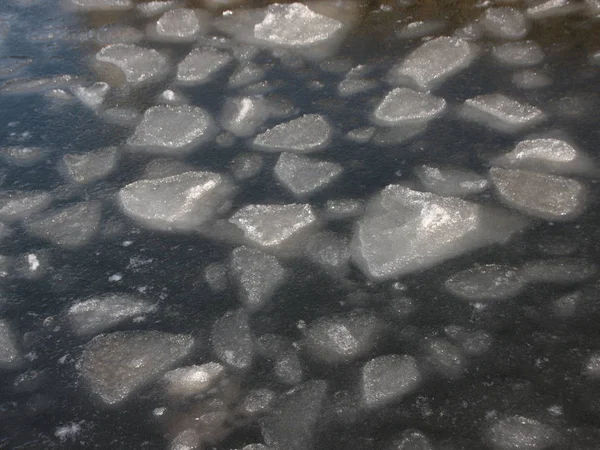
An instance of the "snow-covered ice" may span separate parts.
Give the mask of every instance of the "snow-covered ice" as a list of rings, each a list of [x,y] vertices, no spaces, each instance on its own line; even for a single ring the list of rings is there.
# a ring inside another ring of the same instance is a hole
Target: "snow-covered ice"
[[[88,184],[102,179],[108,176],[116,169],[120,154],[119,148],[114,147],[109,147],[84,153],[73,153],[65,154],[62,158],[58,169],[69,182],[77,184]]]
[[[219,71],[226,67],[234,59],[229,53],[213,48],[195,48],[188,54],[182,62],[178,65],[176,79],[178,83],[189,85],[197,85],[206,83],[212,80],[214,75]]]
[[[466,300],[479,302],[483,301],[500,300],[512,298],[518,295],[524,288],[526,284],[526,280],[521,277],[518,269],[514,267],[498,264],[487,264],[483,265],[477,265],[472,268],[459,272],[451,276],[444,284],[445,288],[452,294],[458,297]]]
[[[205,22],[205,18],[199,11],[186,8],[177,8],[166,12],[159,18],[155,24],[150,24],[147,30],[148,38],[165,42],[186,43],[194,42],[198,34],[206,30],[207,26]]]
[[[105,69],[109,71],[108,75],[110,82],[112,77],[116,77],[117,80],[121,79],[126,83],[134,86],[158,81],[165,77],[170,69],[170,65],[168,59],[156,50],[129,44],[114,44],[103,48],[95,55],[95,63],[101,71]]]
[[[321,149],[328,145],[333,135],[333,130],[331,126],[324,116],[317,114],[307,114],[287,122],[277,125],[258,135],[253,141],[253,147],[258,150],[270,152],[284,151],[296,153],[310,153]]]
[[[532,41],[520,41],[518,42],[511,42],[496,46],[492,52],[493,56],[504,66],[511,67],[531,67],[540,64],[544,58],[544,52],[538,44]]]
[[[212,346],[214,353],[220,361],[235,370],[249,370],[254,360],[255,350],[254,337],[249,325],[249,317],[245,311],[240,309],[235,311],[230,311],[226,313],[213,324],[211,332],[211,336]]]
[[[220,122],[221,126],[235,135],[239,137],[249,137],[253,136],[258,128],[262,126],[269,116],[269,109],[267,103],[263,98],[257,97],[237,97],[226,99],[222,108]]]
[[[48,208],[52,202],[52,196],[49,192],[33,191],[5,191],[0,194],[0,220],[8,223],[20,220],[42,211]]]
[[[201,365],[195,365],[178,368],[166,372],[163,377],[163,381],[167,394],[172,397],[190,397],[204,393],[207,391],[225,375],[225,369],[221,364],[214,362],[209,362]]]
[[[465,101],[461,112],[465,118],[478,122],[498,131],[509,133],[518,132],[538,124],[546,119],[546,115],[537,107],[524,103],[522,103],[501,93],[494,94],[485,94],[469,99]]]
[[[446,106],[446,100],[427,93],[418,92],[408,88],[397,88],[390,91],[373,112],[373,120],[377,125],[388,126],[404,125],[414,123],[424,123],[441,116],[445,112]]]
[[[378,408],[400,400],[407,395],[415,391],[421,383],[422,376],[417,365],[417,361],[412,356],[404,355],[385,355],[370,360],[363,367],[361,373],[361,389],[363,405],[367,408]]]
[[[274,168],[274,173],[277,180],[281,183],[297,198],[302,199],[325,188],[341,176],[343,169],[342,165],[332,162],[324,161],[301,155],[297,155],[292,153],[282,152]]]
[[[415,174],[425,189],[436,194],[446,196],[456,196],[461,197],[480,193],[486,190],[489,185],[489,181],[485,178],[470,170],[429,165],[422,165],[414,169]]]
[[[510,7],[492,7],[486,9],[479,22],[486,32],[493,37],[505,39],[518,40],[523,39],[527,34],[530,27],[527,18],[518,9]]]

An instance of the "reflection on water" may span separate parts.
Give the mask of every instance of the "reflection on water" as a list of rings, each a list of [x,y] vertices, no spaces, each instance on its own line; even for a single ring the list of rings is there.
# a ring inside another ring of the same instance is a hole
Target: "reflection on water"
[[[597,0],[321,2],[274,4],[242,1],[10,0],[0,6],[1,185],[0,200],[0,447],[14,449],[345,449],[596,449],[600,440],[597,237],[598,121],[600,74],[600,4]]]

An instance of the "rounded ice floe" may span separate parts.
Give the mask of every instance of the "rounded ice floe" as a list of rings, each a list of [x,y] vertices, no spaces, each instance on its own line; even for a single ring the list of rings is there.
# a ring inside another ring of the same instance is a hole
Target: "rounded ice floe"
[[[436,87],[455,74],[471,65],[479,53],[477,45],[460,38],[443,36],[427,41],[414,51],[403,61],[392,68],[388,77],[393,84],[401,85],[414,82],[419,89],[428,91]]]
[[[232,161],[231,170],[235,179],[243,181],[254,177],[258,175],[264,166],[264,160],[262,155],[255,153],[241,153]]]
[[[341,198],[339,199],[331,199],[326,201],[322,214],[326,220],[343,220],[360,216],[364,211],[364,201],[357,199],[345,199]]]
[[[147,301],[127,294],[117,293],[107,294],[76,302],[67,310],[66,315],[69,322],[75,333],[80,336],[86,336],[96,334],[111,328],[125,321],[155,311],[154,305]]]
[[[269,116],[269,110],[267,102],[262,97],[238,97],[226,99],[222,109],[220,121],[221,126],[235,135],[239,137],[248,137],[253,136],[258,128],[263,125]]]
[[[266,72],[263,68],[256,64],[251,62],[247,62],[233,73],[229,79],[228,86],[231,88],[239,88],[259,81],[265,79]]]
[[[400,400],[407,395],[415,391],[421,384],[422,376],[417,365],[415,358],[407,355],[387,355],[374,358],[369,361],[363,366],[361,374],[361,389],[363,405],[367,408],[378,408]]]
[[[189,355],[194,345],[194,339],[186,335],[178,335],[155,331],[126,331],[101,335],[96,337],[86,345],[79,365],[81,376],[92,392],[96,396],[106,405],[111,406],[124,402],[143,387],[159,377],[171,367]]]
[[[89,86],[75,86],[72,90],[73,94],[80,100],[82,104],[94,110],[101,106],[111,87],[106,83],[100,81]]]
[[[524,289],[526,282],[520,275],[519,271],[515,267],[497,264],[487,264],[483,265],[479,265],[452,275],[444,284],[445,288],[452,294],[460,298],[470,301],[483,301],[500,300],[512,298],[516,296]]]
[[[494,7],[486,9],[479,22],[488,34],[495,37],[518,40],[524,38],[527,34],[529,30],[529,23],[525,16],[517,9],[509,7]]]
[[[128,139],[127,144],[131,149],[173,156],[187,154],[214,136],[216,128],[212,118],[207,111],[199,107],[185,105],[177,106],[158,105],[150,108],[145,112],[141,123],[137,126],[133,135]]]
[[[585,363],[583,372],[587,377],[595,379],[600,379],[600,353],[596,352],[588,357]]]
[[[531,69],[527,69],[513,73],[511,77],[512,83],[517,87],[521,89],[541,89],[550,86],[553,82],[552,78],[542,71]]]
[[[178,8],[166,12],[159,18],[155,24],[150,24],[147,29],[147,34],[150,39],[166,42],[183,43],[190,43],[195,41],[197,36],[206,29],[205,19],[198,10],[194,10],[186,8]]]
[[[390,91],[377,107],[373,114],[373,120],[376,124],[384,126],[392,126],[427,122],[442,115],[445,111],[446,107],[446,102],[443,98],[436,97],[430,94],[418,92],[408,88],[397,88]]]
[[[138,3],[136,7],[138,14],[143,17],[147,18],[156,16],[160,15],[177,6],[181,2],[178,0],[154,0],[152,1]]]
[[[234,193],[234,187],[227,177],[211,172],[187,172],[167,177],[133,182],[120,190],[118,196],[119,204],[123,212],[130,217],[150,228],[167,231],[191,231],[216,217],[220,213],[225,212]]]
[[[327,273],[333,276],[343,277],[347,274],[350,268],[350,258],[349,243],[347,238],[339,236],[330,231],[325,231],[311,236],[308,241],[305,254],[312,262],[320,266]]]
[[[577,2],[570,0],[549,0],[539,2],[534,2],[531,6],[526,9],[526,16],[534,20],[544,19],[554,17],[560,17],[580,12],[583,10],[584,6],[581,2]]]
[[[587,197],[587,189],[585,185],[576,180],[560,176],[517,169],[506,169],[495,167],[490,170],[490,177],[496,193],[500,200],[509,207],[514,208],[528,215],[552,221],[572,220],[580,215],[585,208]]]
[[[282,183],[292,194],[301,199],[306,197],[323,189],[329,185],[341,175],[343,171],[343,167],[339,164],[331,162],[313,159],[302,155],[297,155],[292,153],[282,152],[274,168],[274,173],[278,181]]]
[[[252,144],[255,149],[270,152],[284,151],[296,153],[310,153],[321,149],[328,145],[332,137],[333,131],[331,126],[324,116],[317,114],[307,114],[287,122],[277,125],[259,135],[254,139]]]
[[[511,42],[496,46],[492,51],[492,55],[504,66],[515,67],[531,67],[540,64],[544,58],[544,52],[538,44],[532,41],[521,41],[519,42]]]
[[[18,345],[16,337],[11,327],[8,322],[4,320],[0,320],[0,368],[5,369],[12,369],[17,368],[23,363],[22,355]]]
[[[429,165],[419,166],[414,170],[415,174],[425,189],[436,194],[446,196],[456,196],[461,197],[480,193],[486,190],[489,185],[489,181],[476,173],[465,169],[448,168]]]
[[[120,153],[116,147],[108,147],[106,148],[84,153],[65,154],[61,160],[59,170],[68,181],[77,184],[85,184],[94,182],[102,179],[106,177],[115,170],[119,159]]]
[[[95,55],[95,63],[100,69],[105,68],[118,71],[117,78],[124,78],[125,83],[132,85],[138,85],[150,82],[156,82],[163,78],[168,72],[170,68],[168,59],[157,51],[153,49],[144,48],[135,45],[119,44],[105,46]],[[111,77],[110,72],[107,76]]]
[[[571,257],[564,257],[562,258],[557,258],[528,261],[521,268],[520,275],[526,282],[531,283],[573,284],[585,281],[597,274],[598,270],[598,266],[594,263],[586,259]]]
[[[188,366],[175,369],[169,371],[164,374],[163,380],[167,394],[172,397],[192,397],[204,393],[223,377],[225,373],[225,369],[221,364],[214,362],[210,362],[205,364]]]
[[[195,48],[188,54],[182,62],[178,65],[176,77],[176,81],[181,84],[196,85],[206,83],[212,80],[214,74],[229,64],[234,59],[229,53],[213,48]]]
[[[249,324],[249,316],[242,310],[230,311],[226,313],[214,323],[211,332],[211,339],[213,350],[216,356],[225,364],[236,370],[247,370],[252,366],[255,354],[255,348],[254,339]]]
[[[559,434],[551,427],[534,419],[516,415],[501,419],[492,424],[484,433],[484,439],[488,445],[495,450],[540,450],[552,447],[556,444],[559,438]]]
[[[7,222],[12,222],[20,220],[42,211],[48,208],[52,202],[52,194],[40,191],[5,191],[0,194],[0,221]]]
[[[466,360],[463,351],[446,339],[440,338],[434,338],[432,339],[426,338],[422,345],[426,356],[426,360],[439,375],[448,379],[456,379],[464,375],[466,367]]]
[[[66,0],[66,6],[71,9],[81,12],[109,12],[113,11],[118,12],[133,9],[134,5],[133,0]]]
[[[546,119],[545,114],[538,108],[527,104],[521,103],[500,93],[481,95],[465,101],[461,112],[464,117],[468,119],[485,125],[498,131],[509,133],[517,132],[529,127],[536,125]]]

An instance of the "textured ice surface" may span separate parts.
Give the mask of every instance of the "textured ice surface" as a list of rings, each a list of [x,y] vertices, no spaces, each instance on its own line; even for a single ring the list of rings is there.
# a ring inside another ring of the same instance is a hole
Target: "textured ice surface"
[[[0,148],[0,155],[8,164],[20,167],[27,167],[32,166],[44,160],[48,153],[45,149],[38,147],[30,147],[12,146],[10,147],[6,147]]]
[[[420,90],[431,90],[445,81],[451,76],[468,67],[474,61],[478,54],[478,46],[464,39],[443,36],[427,41],[414,51],[403,61],[392,68],[389,77],[393,84],[402,85],[412,81]]]
[[[469,331],[463,327],[455,325],[449,325],[444,328],[444,331],[447,336],[460,346],[465,353],[470,356],[480,356],[486,353],[490,348],[493,342],[493,338],[489,333],[479,330],[473,331]]]
[[[587,198],[587,189],[585,185],[576,180],[560,176],[518,169],[506,169],[495,167],[490,170],[490,178],[494,187],[496,194],[503,203],[528,215],[552,221],[569,220],[574,219],[582,213],[585,207]]]
[[[137,85],[149,82],[154,82],[163,78],[167,73],[169,69],[169,62],[167,58],[156,50],[140,47],[135,45],[119,44],[103,47],[96,55],[95,59],[97,63],[102,63],[113,69],[117,69],[128,84]]]
[[[558,433],[551,427],[534,419],[521,416],[511,416],[497,421],[493,424],[485,431],[484,436],[487,443],[495,450],[539,450],[551,447],[558,441]]]
[[[177,5],[178,0],[155,0],[153,1],[138,3],[136,7],[137,13],[143,17],[150,17],[157,16],[166,12],[170,9]]]
[[[308,450],[314,448],[314,435],[320,419],[323,406],[326,400],[327,388],[327,382],[320,380],[311,380],[295,388],[281,396],[277,401],[272,411],[260,421],[261,430],[264,441],[270,448],[292,450]]]
[[[220,123],[222,127],[239,137],[248,137],[253,136],[258,128],[263,125],[269,116],[269,109],[265,100],[259,97],[239,97],[226,100],[222,108]]]
[[[597,274],[598,269],[597,265],[587,259],[563,257],[550,259],[529,261],[522,266],[520,274],[523,279],[530,283],[549,283],[568,284],[581,282],[591,278]]]
[[[263,248],[276,251],[285,249],[285,247],[292,246],[307,232],[313,229],[317,222],[317,218],[310,205],[306,204],[287,204],[283,205],[249,205],[238,210],[228,221],[240,229],[248,242]]]
[[[569,0],[545,0],[547,1],[535,2],[531,6],[527,8],[526,13],[528,17],[535,20],[568,15],[582,11],[584,5],[580,2],[576,2]]]
[[[257,346],[261,355],[270,361],[273,367],[273,372],[279,382],[289,385],[294,385],[298,384],[302,381],[303,375],[302,363],[298,354],[298,350],[291,341],[283,337],[272,334],[265,334],[258,339]]]
[[[442,115],[445,111],[446,107],[446,102],[443,98],[436,97],[430,94],[418,92],[408,88],[397,88],[388,93],[375,110],[373,115],[373,119],[376,124],[384,126],[393,126],[427,122]]]
[[[215,130],[213,119],[207,111],[199,107],[185,105],[181,106],[166,106],[162,105],[152,107],[145,111],[143,119],[127,142],[128,146],[132,149],[174,156],[186,154],[192,151],[213,137]]]
[[[486,9],[479,22],[488,34],[494,37],[517,40],[524,38],[527,34],[529,30],[529,26],[528,21],[520,11],[514,8],[506,7],[494,7]]]
[[[210,362],[205,364],[188,366],[175,369],[169,371],[164,374],[163,380],[167,394],[172,397],[189,397],[204,393],[209,390],[212,386],[222,378],[225,373],[225,369],[221,364],[214,362]]]
[[[92,109],[96,109],[100,107],[109,93],[110,87],[107,83],[102,82],[98,82],[88,86],[77,86],[72,89],[74,95],[86,106]]]
[[[112,25],[103,27],[97,30],[92,36],[88,36],[88,38],[102,46],[117,44],[138,44],[144,37],[143,32],[131,26],[123,25]]]
[[[480,247],[507,240],[515,232],[523,228],[528,222],[523,218],[504,211],[451,197],[441,197],[434,194],[415,191],[399,185],[389,185],[368,204],[366,215],[358,223],[352,242],[353,260],[365,274],[374,279],[381,280],[388,279],[433,266],[443,261]]]
[[[377,408],[400,400],[408,394],[416,390],[421,383],[421,374],[417,366],[417,362],[413,357],[405,355],[387,355],[372,359],[363,366],[361,374],[361,388],[362,400],[365,407],[370,408]]]
[[[290,4],[273,4],[268,7],[267,12],[262,22],[254,25],[254,37],[260,41],[279,46],[290,47],[302,47],[320,43],[333,38],[343,25],[340,21],[331,18],[314,12],[308,7],[300,2]]]
[[[176,79],[179,83],[193,85],[202,84],[212,80],[213,76],[220,70],[229,64],[233,59],[230,54],[220,50],[212,48],[195,48],[188,54],[182,62],[178,65]]]
[[[350,258],[349,243],[347,238],[339,236],[330,231],[325,231],[311,236],[308,240],[306,251],[307,257],[314,263],[318,265],[326,272],[334,276],[344,276],[349,270]]]
[[[360,216],[364,211],[364,201],[357,199],[331,199],[326,201],[322,213],[323,217],[327,220],[343,220]]]
[[[184,43],[193,42],[203,27],[195,11],[187,8],[178,8],[166,12],[158,19],[155,25],[151,25],[148,33],[151,38],[167,42],[180,42]]]
[[[550,138],[539,138],[520,141],[511,152],[492,160],[493,165],[506,168],[523,169],[565,175],[598,175],[598,169],[594,162],[586,155],[568,142],[560,139]]]
[[[417,21],[409,23],[404,26],[395,33],[398,38],[403,39],[414,39],[439,34],[448,24],[443,20],[426,20],[424,21]]]
[[[155,307],[149,301],[126,294],[120,293],[111,293],[76,302],[67,310],[66,314],[72,328],[77,335],[83,336],[96,334],[109,329],[125,321],[154,311]]]
[[[166,89],[158,95],[157,99],[157,103],[166,105],[177,106],[186,105],[190,103],[189,99],[186,96],[179,92],[171,89]]]
[[[533,89],[543,89],[553,84],[552,78],[543,71],[531,69],[526,69],[512,74],[511,79],[514,85],[519,88],[528,90]]]
[[[134,4],[131,0],[67,0],[67,6],[81,12],[96,12],[119,11],[133,10]]]
[[[256,153],[241,153],[232,161],[231,168],[234,178],[237,180],[246,180],[257,176],[262,170],[264,163],[263,156]]]
[[[332,128],[326,119],[322,115],[316,114],[307,114],[295,119],[278,125],[258,135],[253,142],[253,147],[258,150],[273,152],[278,151],[284,151],[298,153],[307,153],[319,150],[326,146],[330,142],[333,132]]]
[[[442,377],[449,379],[456,379],[465,374],[466,364],[465,356],[461,350],[446,339],[438,338],[426,339],[423,345],[427,360]]]
[[[284,282],[286,278],[286,272],[284,268],[274,256],[266,254],[258,250],[243,246],[235,249],[232,254],[231,267],[231,272],[236,279],[240,289],[240,297],[245,307],[251,310],[255,310],[261,307],[270,300],[277,290]]]
[[[504,66],[515,67],[530,67],[540,64],[544,58],[544,52],[538,44],[532,41],[521,41],[519,42],[511,42],[496,46],[492,52],[493,56]]]
[[[240,413],[246,416],[252,416],[261,415],[264,413],[269,411],[277,395],[276,393],[269,389],[263,388],[259,388],[250,391],[246,397],[243,400],[240,406]]]
[[[119,159],[120,153],[116,147],[110,147],[84,153],[75,153],[65,154],[62,158],[59,169],[67,180],[73,183],[80,184],[85,184],[94,182],[105,178],[115,170]]]
[[[12,330],[12,328],[6,320],[0,320],[0,368],[5,369],[11,369],[18,368],[22,363],[22,357],[20,349],[19,349],[16,337]]]
[[[358,311],[349,313],[320,318],[309,326],[306,333],[305,347],[309,355],[318,361],[330,364],[335,364],[349,362],[368,355],[376,345],[383,332],[383,323],[375,314]]]
[[[46,192],[34,191],[5,191],[0,194],[0,221],[7,222],[11,222],[20,220],[42,211],[48,208],[52,201],[52,195]]]
[[[259,81],[265,78],[266,72],[262,67],[252,62],[248,62],[241,66],[233,73],[229,79],[228,86],[231,88],[239,88]]]
[[[514,267],[498,264],[486,264],[477,266],[457,273],[451,276],[444,284],[445,288],[452,294],[460,298],[471,301],[483,301],[508,299],[516,296],[524,289],[526,282],[520,275],[518,270]]]
[[[389,450],[436,450],[430,439],[421,431],[413,429],[407,429],[402,434],[399,439],[395,440]]]
[[[178,335],[155,331],[126,331],[101,335],[96,337],[86,345],[80,363],[80,372],[85,382],[93,393],[106,405],[116,405],[130,398],[133,394],[158,377],[189,354],[194,345],[194,339],[186,335]]]
[[[500,93],[481,95],[465,101],[463,107],[462,113],[468,119],[482,123],[496,130],[510,133],[519,131],[537,124],[545,119],[545,115],[539,108],[523,103],[521,103]]]
[[[190,231],[213,219],[217,215],[226,209],[233,194],[234,187],[227,177],[211,172],[185,172],[180,174],[161,178],[137,181],[130,184],[121,189],[118,196],[120,207],[125,214],[150,228],[161,230],[178,231]]]
[[[447,168],[429,165],[415,167],[415,174],[425,189],[436,194],[446,196],[464,196],[481,193],[487,189],[489,184],[488,180],[474,172],[464,169]]]
[[[214,353],[220,361],[234,369],[241,370],[246,370],[250,368],[254,360],[255,352],[255,346],[249,324],[249,316],[242,310],[237,310],[228,312],[215,322],[212,328],[211,335],[212,346]]]
[[[342,174],[343,168],[340,164],[330,162],[317,160],[306,156],[283,152],[280,156],[275,166],[274,171],[275,177],[293,194],[300,199],[302,199],[328,186]]]
[[[84,245],[96,235],[102,214],[102,206],[100,202],[96,201],[89,201],[75,204],[57,209],[39,216],[32,217],[26,220],[25,226],[28,232],[33,235],[47,240],[56,245],[69,249],[76,249]]]
[[[228,275],[228,270],[226,265],[221,263],[213,263],[208,266],[204,271],[204,278],[206,282],[210,288],[213,292],[224,292],[227,288],[229,284]]]

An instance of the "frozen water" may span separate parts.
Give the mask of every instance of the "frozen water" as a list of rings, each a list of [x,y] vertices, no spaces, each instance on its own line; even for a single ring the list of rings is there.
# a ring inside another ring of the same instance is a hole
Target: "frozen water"
[[[439,338],[433,339],[426,339],[423,345],[427,360],[442,377],[450,379],[456,379],[464,375],[466,367],[466,361],[463,352],[457,347],[445,339]]]
[[[511,416],[497,421],[488,428],[485,432],[485,439],[490,446],[495,450],[539,450],[551,447],[558,441],[558,433],[551,427],[543,423],[531,418],[520,416]]]
[[[333,132],[332,128],[326,119],[322,115],[316,114],[307,114],[295,119],[275,126],[262,133],[255,138],[253,142],[253,147],[258,150],[271,152],[284,151],[298,153],[309,153],[322,149],[330,142]]]
[[[23,363],[21,352],[18,345],[17,340],[12,328],[6,320],[0,320],[0,368],[5,369],[14,369],[19,367]]]
[[[350,256],[349,243],[347,238],[339,236],[330,231],[325,231],[314,235],[309,238],[306,250],[306,254],[311,261],[321,267],[326,272],[333,276],[345,276],[349,270],[350,266]]]
[[[157,99],[157,103],[162,104],[173,106],[177,106],[186,105],[191,102],[181,93],[177,91],[171,89],[167,89],[160,93]]]
[[[111,174],[115,169],[119,160],[120,154],[119,150],[115,147],[110,147],[84,153],[77,153],[65,154],[62,159],[60,164],[59,169],[68,182],[79,184],[86,184],[95,182],[104,178]]]
[[[264,163],[262,155],[254,153],[241,153],[232,161],[231,168],[234,178],[241,181],[255,177],[259,174],[263,167]]]
[[[562,175],[598,175],[598,169],[593,161],[586,155],[568,142],[560,139],[552,138],[538,138],[519,141],[512,151],[491,161],[493,165],[506,168],[523,169]]]
[[[234,193],[234,186],[225,176],[210,172],[186,172],[180,174],[157,179],[141,180],[131,183],[120,190],[118,196],[120,207],[125,214],[146,226],[155,229],[169,231],[191,231],[216,217],[220,213],[225,212]]]
[[[44,149],[37,147],[25,147],[16,146],[12,147],[6,147],[0,148],[0,155],[8,164],[20,167],[27,167],[32,166],[42,161],[46,158],[48,152]]]
[[[503,203],[528,215],[552,221],[560,221],[571,220],[579,216],[583,211],[586,205],[587,195],[587,189],[585,185],[576,180],[560,176],[517,169],[506,169],[495,167],[490,170],[490,178],[494,187],[496,194]]]
[[[486,9],[479,22],[488,34],[494,37],[517,40],[522,39],[526,36],[529,30],[529,23],[525,16],[517,9],[509,7],[494,7]]]
[[[264,441],[270,448],[290,450],[308,450],[313,448],[314,442],[314,436],[326,398],[327,390],[327,382],[320,380],[310,380],[286,393],[279,398],[270,414],[259,421]]]
[[[231,88],[238,88],[257,82],[261,80],[266,76],[266,72],[263,68],[256,64],[251,62],[248,62],[239,68],[233,73],[229,79],[228,86]]]
[[[95,236],[98,230],[99,224],[102,214],[102,206],[100,202],[96,201],[90,201],[75,204],[57,209],[45,214],[27,219],[25,226],[28,232],[33,235],[47,240],[58,246],[73,250],[83,246]]]
[[[174,7],[178,4],[178,0],[153,0],[155,1],[144,2],[137,4],[136,7],[137,11],[140,16],[148,18],[149,17],[157,16],[166,12],[170,9]]]
[[[389,75],[390,81],[396,85],[403,85],[411,82],[416,84],[419,89],[427,91],[433,89],[455,74],[467,68],[475,59],[479,53],[477,45],[460,38],[442,36],[428,41],[423,44],[410,54],[404,61],[393,67]]]
[[[496,46],[492,52],[493,56],[504,66],[515,67],[530,67],[540,64],[544,58],[544,52],[538,44],[532,41],[521,41],[519,42],[511,42]]]
[[[425,21],[417,21],[409,23],[402,27],[400,30],[396,31],[396,36],[401,39],[415,39],[433,35],[440,34],[443,29],[446,28],[447,24],[444,20],[427,20]]]
[[[121,25],[109,25],[99,29],[91,36],[87,37],[102,46],[105,46],[115,44],[137,44],[144,38],[144,34],[139,30],[131,26]]]
[[[347,133],[345,137],[349,140],[359,143],[366,143],[370,141],[375,134],[376,128],[372,126],[368,126],[364,127],[360,127],[352,130]]]
[[[368,312],[357,311],[355,312],[320,318],[309,326],[306,332],[305,347],[309,355],[320,362],[331,364],[347,363],[368,355],[376,345],[384,330],[383,322],[375,315]]]
[[[393,442],[393,444],[388,450],[435,450],[435,448],[428,437],[420,431],[416,430],[409,429],[404,431],[399,439]]]
[[[188,54],[182,62],[178,65],[176,79],[178,83],[189,85],[197,85],[206,83],[212,80],[214,75],[233,61],[233,57],[229,53],[213,48],[195,48]]]
[[[48,208],[52,202],[52,195],[46,192],[34,191],[5,191],[0,194],[0,221],[7,222],[12,222],[21,220]]]
[[[255,353],[255,346],[252,333],[249,326],[249,318],[245,311],[240,309],[235,311],[229,311],[214,323],[211,334],[212,347],[215,354],[220,361],[234,369],[239,370],[248,370],[253,364]]]
[[[241,403],[239,412],[246,416],[252,416],[261,415],[266,412],[268,412],[273,403],[276,398],[276,393],[269,389],[262,388],[260,389],[251,390]]]
[[[386,129],[382,129],[376,132],[373,138],[373,144],[396,147],[419,136],[426,130],[426,123],[417,124],[401,125]]]
[[[600,379],[600,353],[597,352],[590,355],[587,359],[583,371],[586,376],[595,379]]]
[[[526,69],[515,73],[511,77],[513,84],[517,87],[521,89],[540,89],[545,88],[553,84],[552,78],[542,71],[530,69]]]
[[[269,116],[269,109],[267,103],[263,98],[257,97],[239,97],[226,99],[222,109],[220,123],[222,127],[239,137],[247,137],[254,136],[258,128],[263,125]]]
[[[248,205],[237,211],[228,221],[241,230],[248,242],[268,250],[277,251],[284,251],[290,246],[301,243],[301,238],[315,227],[317,223],[316,215],[309,204],[287,204],[283,205]]]
[[[238,247],[232,252],[231,272],[239,285],[240,289],[240,297],[245,307],[250,310],[255,310],[260,308],[270,300],[280,286],[282,286],[286,278],[286,273],[285,269],[274,256],[266,254],[258,250],[246,247]]]
[[[442,115],[445,111],[446,107],[446,102],[443,98],[436,97],[430,94],[418,92],[408,88],[397,88],[389,92],[376,109],[373,115],[373,119],[376,124],[384,126],[393,126],[427,122]]]
[[[188,366],[175,369],[169,371],[164,374],[163,380],[167,394],[172,397],[192,397],[206,392],[223,377],[225,373],[225,369],[221,364],[214,362],[210,362],[205,364]]]
[[[69,88],[77,85],[81,82],[80,78],[68,74],[63,75],[57,75],[52,77],[32,78],[13,78],[0,84],[0,93],[9,94],[36,93],[53,90],[59,90],[65,88]]]
[[[369,361],[363,366],[361,376],[361,389],[363,405],[367,408],[379,408],[388,404],[397,402],[407,395],[415,391],[421,383],[422,377],[416,361],[413,357],[405,355],[387,355],[374,358]]]
[[[302,380],[303,376],[302,364],[297,350],[290,340],[277,335],[267,334],[260,337],[258,341],[259,353],[273,363],[273,370],[274,374],[279,381],[284,384],[293,385],[299,384]]]
[[[160,376],[171,367],[189,355],[194,346],[194,339],[186,335],[178,335],[155,331],[126,331],[100,335],[96,337],[86,345],[79,365],[81,375],[93,394],[97,396],[105,405],[116,405],[125,401],[142,388]]]
[[[210,288],[214,292],[223,292],[227,290],[228,284],[228,274],[227,265],[219,263],[215,263],[208,266],[204,271],[204,278]]]
[[[375,89],[378,85],[378,81],[370,80],[359,78],[347,77],[342,80],[338,85],[337,91],[341,97],[348,97],[366,92],[370,90]]]
[[[164,158],[158,158],[151,161],[146,165],[143,173],[142,178],[146,180],[164,178],[177,175],[180,175],[186,172],[194,172],[195,168],[189,164],[188,164],[183,161]]]
[[[196,11],[185,8],[178,8],[166,12],[159,18],[155,25],[148,26],[148,36],[153,39],[167,42],[190,43],[195,41],[197,35],[206,28],[205,24],[201,22],[199,15]]]
[[[111,293],[76,302],[67,310],[66,315],[72,328],[77,335],[82,336],[94,335],[107,330],[121,323],[139,316],[145,314],[155,311],[155,306],[146,300],[141,299],[127,294],[119,293]]]
[[[111,108],[107,108],[99,112],[100,117],[105,121],[110,124],[117,125],[121,127],[132,127],[138,124],[141,118],[141,116],[138,111],[132,108],[124,107],[113,107]]]
[[[581,282],[591,278],[597,274],[597,265],[588,260],[581,258],[567,257],[542,260],[537,260],[529,261],[522,266],[520,273],[521,277],[529,283],[551,283],[568,284]]]
[[[115,70],[118,70],[117,77],[123,79],[127,84],[136,85],[158,81],[165,77],[170,68],[168,59],[157,51],[153,49],[144,48],[135,45],[121,44],[116,44],[104,47],[95,55],[95,60],[99,67],[109,69],[113,74]]]
[[[269,6],[263,21],[254,26],[254,37],[258,40],[272,45],[295,48],[318,44],[331,39],[342,29],[343,25],[340,21],[331,18],[314,12],[304,4],[298,2],[290,4],[273,4]]]
[[[275,178],[281,183],[295,196],[300,199],[305,198],[325,188],[342,175],[343,167],[336,163],[325,161],[316,160],[306,156],[283,152],[280,156],[274,169]]]
[[[145,111],[143,119],[127,142],[128,146],[133,149],[172,156],[184,155],[196,149],[202,144],[211,139],[215,133],[215,125],[211,116],[207,111],[199,107],[183,105],[179,106],[165,106],[161,105],[152,107]]]
[[[467,331],[464,327],[453,325],[451,325],[444,328],[444,331],[447,336],[455,342],[459,344],[465,353],[470,356],[480,356],[488,351],[492,345],[493,339],[491,335],[483,331]]]
[[[435,265],[443,261],[480,247],[508,240],[512,234],[526,226],[528,221],[511,213],[451,197],[441,197],[434,194],[415,191],[399,185],[390,185],[373,198],[367,208],[367,214],[359,221],[353,238],[352,247],[353,261],[370,277],[377,280],[390,279]]]
[[[536,20],[568,15],[582,11],[584,5],[579,2],[574,2],[570,0],[549,0],[543,1],[539,2],[536,2],[526,10],[527,17]]]
[[[131,0],[68,0],[67,6],[81,12],[96,12],[119,11],[133,10],[134,4]]]
[[[364,210],[364,201],[357,199],[331,199],[326,201],[322,213],[323,217],[327,220],[343,220],[357,217],[363,214]]]
[[[436,194],[446,196],[456,196],[461,197],[480,193],[488,189],[489,183],[487,179],[474,172],[462,169],[449,168],[427,165],[415,167],[415,174],[425,189]]]
[[[509,266],[497,264],[488,264],[484,265],[477,265],[474,267],[457,273],[451,276],[445,283],[445,288],[452,294],[460,298],[471,301],[479,301],[500,300],[512,298],[516,296],[524,289],[526,282],[520,275],[516,268]]]
[[[86,106],[92,109],[96,109],[100,107],[104,101],[111,87],[106,83],[102,82],[98,82],[86,87],[82,86],[77,86],[72,89],[74,95]]]
[[[496,130],[509,133],[520,131],[528,127],[538,124],[546,118],[545,114],[538,108],[527,104],[521,103],[500,93],[481,95],[465,101],[463,107],[462,113],[467,119],[482,123]]]
[[[17,256],[14,261],[14,266],[13,268],[15,276],[27,280],[38,280],[44,277],[51,268],[50,261],[50,252],[45,250],[41,250],[37,251],[31,251]]]

